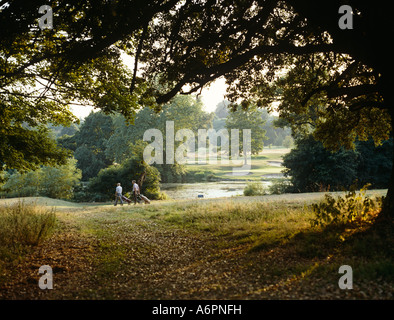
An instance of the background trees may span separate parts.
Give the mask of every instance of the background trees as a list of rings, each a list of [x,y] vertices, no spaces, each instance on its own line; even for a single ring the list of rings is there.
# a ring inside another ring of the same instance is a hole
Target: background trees
[[[262,128],[265,132],[265,137],[263,138],[265,147],[270,146],[284,146],[291,147],[293,140],[291,136],[292,132],[290,127],[286,125],[286,121],[282,124],[278,122],[279,118],[275,114],[270,114],[266,108],[260,108],[256,110],[261,113],[261,117],[263,121]],[[231,115],[230,106],[231,102],[224,100],[218,104],[215,110],[215,114],[212,125],[216,131],[225,128],[226,123],[226,119],[229,117],[235,118],[235,115]],[[217,144],[220,145],[220,139]],[[285,138],[287,142],[285,144]]]
[[[100,170],[108,166],[112,163],[111,158],[106,156],[106,149],[107,143],[113,133],[113,122],[111,117],[102,112],[91,112],[84,120],[78,129],[71,136],[66,134],[58,138],[59,144],[64,148],[73,151],[74,156],[77,160],[77,167],[82,170],[82,180],[86,181],[91,178],[96,176]]]
[[[349,150],[342,148],[334,152],[325,148],[321,141],[316,141],[312,134],[296,139],[296,147],[291,152],[284,157],[283,166],[287,168],[284,171],[286,176],[290,177],[291,186],[287,188],[287,192],[297,192],[334,191],[340,191],[348,188],[355,183],[360,187],[370,183],[370,188],[387,188],[389,185],[389,175],[386,173],[390,172],[392,164],[392,139],[384,142],[383,145],[376,147],[372,139],[365,141],[357,141],[354,150]]]
[[[357,177],[357,154],[350,150],[346,150],[342,149],[334,153],[324,148],[321,142],[316,140],[310,135],[296,141],[296,148],[291,151],[288,155],[284,156],[283,166],[287,168],[284,175],[290,176],[292,185],[291,189],[296,192],[311,192],[332,190],[330,191],[341,190],[351,185]]]
[[[132,187],[131,181],[135,179],[137,181],[142,177],[146,177],[141,187],[141,193],[152,199],[159,199],[163,196],[160,191],[160,175],[157,169],[148,165],[140,158],[142,154],[131,157],[120,165],[112,165],[100,171],[97,176],[92,179],[89,183],[87,192],[91,194],[90,199],[101,201],[113,200],[115,192],[116,185],[119,181],[123,188],[123,194],[127,194],[131,195]]]
[[[46,197],[65,199],[72,199],[74,194],[74,190],[77,186],[81,177],[81,171],[76,166],[76,161],[74,158],[70,158],[66,164],[55,167],[51,166],[43,166],[37,170],[31,171],[24,173],[15,172],[5,177],[6,182],[1,186],[2,194],[9,197],[47,196]]]
[[[176,96],[167,104],[163,106],[159,114],[147,106],[136,114],[134,125],[128,125],[125,121],[124,117],[120,116],[114,118],[115,127],[114,133],[110,138],[107,144],[107,155],[111,154],[116,162],[120,163],[130,156],[133,151],[133,144],[143,140],[144,132],[149,129],[158,129],[163,135],[163,141],[166,141],[166,121],[174,121],[174,133],[181,129],[190,129],[197,135],[198,129],[206,129],[212,126],[213,115],[205,112],[201,101],[192,96]],[[177,163],[169,164],[164,160],[164,164],[153,164],[160,171],[162,182],[181,182],[186,173],[185,167]],[[175,141],[175,150],[181,142]],[[164,142],[163,151],[165,156],[166,145]]]
[[[263,129],[265,122],[262,117],[262,112],[263,111],[251,108],[247,110],[243,110],[241,106],[235,106],[235,110],[229,113],[226,119],[225,127],[230,133],[232,129],[239,129],[239,147],[241,154],[243,151],[243,129],[251,129],[251,154],[257,154],[263,150],[264,143],[266,130]]]
[[[74,136],[74,140],[77,147],[74,153],[74,157],[78,160],[77,165],[82,171],[83,173],[82,179],[86,181],[88,179],[96,176],[100,170],[108,166],[113,162],[107,157],[105,152],[107,143],[114,131],[112,119],[111,117],[101,112],[92,112],[85,120]]]

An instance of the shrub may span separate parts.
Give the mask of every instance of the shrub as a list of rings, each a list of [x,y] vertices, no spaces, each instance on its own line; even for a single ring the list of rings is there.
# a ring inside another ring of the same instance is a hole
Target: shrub
[[[114,199],[115,190],[117,182],[121,183],[123,190],[123,194],[132,190],[132,179],[138,180],[143,175],[146,177],[142,186],[140,186],[142,194],[146,195],[150,199],[160,199],[161,195],[160,188],[160,175],[158,170],[142,161],[139,161],[133,158],[130,158],[120,165],[113,165],[100,171],[97,177],[90,180],[87,186],[91,201],[106,201]]]
[[[65,165],[54,167],[44,166],[34,171],[23,173],[16,172],[10,175],[7,175],[7,180],[1,188],[1,195],[9,198],[18,197],[43,196],[54,198],[67,199],[72,199],[74,189],[78,184],[81,177],[81,171],[76,168],[76,161],[74,158],[70,158]]]
[[[91,201],[92,196],[89,191],[89,189],[87,183],[81,182],[75,186],[72,200],[76,202],[87,202]]]
[[[382,206],[382,199],[380,198],[374,200],[365,195],[367,189],[369,185],[365,185],[358,194],[355,190],[354,187],[346,193],[344,197],[340,196],[336,199],[329,194],[325,194],[325,200],[317,204],[313,204],[312,208],[316,218],[312,220],[312,226],[338,224],[351,222],[357,219],[366,220],[374,210]]]
[[[201,171],[197,171],[199,172],[195,172],[194,175],[195,181],[204,181],[205,179],[205,172]]]
[[[283,171],[286,177],[289,177],[292,183],[293,192],[315,192],[329,189],[333,191],[339,191],[345,188],[349,188],[357,177],[357,152],[351,150],[341,149],[336,152],[332,152],[324,148],[322,143],[316,140],[310,135],[297,140],[296,147],[283,157],[283,165],[286,169]]]
[[[191,183],[208,181],[209,182],[216,181],[219,179],[218,178],[213,171],[204,169],[200,170],[201,169],[191,169],[189,167],[185,174],[183,182]]]
[[[264,188],[261,182],[248,182],[246,187],[244,189],[243,194],[246,196],[255,196],[264,195],[265,193]]]
[[[269,192],[272,194],[283,194],[289,192],[292,186],[290,181],[285,179],[275,179],[277,180],[273,180],[272,184],[269,187]]]

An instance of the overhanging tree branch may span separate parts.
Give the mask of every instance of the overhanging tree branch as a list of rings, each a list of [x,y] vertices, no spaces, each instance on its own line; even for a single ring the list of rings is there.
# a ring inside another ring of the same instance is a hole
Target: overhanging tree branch
[[[202,86],[211,81],[224,75],[245,64],[256,56],[262,56],[272,54],[289,54],[300,55],[321,52],[333,51],[335,52],[339,49],[333,44],[323,44],[315,45],[297,46],[283,43],[278,45],[265,45],[259,46],[240,54],[221,64],[204,68],[200,68],[195,71],[187,73],[170,91],[165,94],[159,96],[156,100],[159,104],[167,102],[178,93],[185,84],[189,84],[194,82],[199,83],[197,90]]]
[[[135,88],[137,71],[138,67],[138,63],[141,52],[142,51],[143,43],[145,39],[147,31],[148,25],[144,25],[143,30],[138,46],[134,59],[135,59],[134,66],[133,76],[132,81],[130,88],[130,93],[132,94]]]
[[[362,85],[336,88],[328,86],[325,90],[327,93],[328,98],[332,98],[344,96],[349,99],[378,92],[378,86],[373,84],[364,84]]]

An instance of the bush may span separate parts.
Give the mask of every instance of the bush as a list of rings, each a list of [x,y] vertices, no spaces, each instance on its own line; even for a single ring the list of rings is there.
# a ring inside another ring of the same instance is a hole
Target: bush
[[[194,177],[195,181],[199,181],[200,182],[205,180],[205,172],[201,171],[196,172],[194,173]]]
[[[256,196],[263,195],[265,194],[264,187],[261,182],[248,182],[246,187],[244,189],[243,194],[246,196]]]
[[[73,196],[74,197],[70,200],[77,202],[87,202],[91,201],[91,196],[87,183],[83,182],[81,182],[75,186]]]
[[[188,169],[185,176],[185,182],[191,183],[196,182],[200,182],[205,180],[205,173],[202,171],[197,171],[189,169]]]
[[[1,196],[4,197],[14,198],[15,197],[22,197],[39,196],[41,189],[41,180],[40,168],[39,170],[27,172],[22,174],[17,171],[11,174],[7,173],[5,176],[5,183],[1,187]]]
[[[344,188],[348,190],[356,179],[363,185],[367,183],[371,183],[373,188],[388,188],[390,175],[386,173],[391,171],[392,165],[392,153],[393,139],[384,142],[377,148],[372,140],[366,141],[356,141],[354,150],[350,150],[342,148],[334,152],[326,149],[321,141],[316,141],[313,135],[309,135],[296,139],[296,147],[283,157],[283,163],[285,176],[289,177],[292,183],[292,192],[318,192],[323,190],[340,191]]]
[[[26,204],[20,200],[19,202],[9,206],[4,207],[0,207],[0,257],[2,258],[16,256],[20,254],[25,247],[38,245],[50,235],[55,225],[56,219],[54,209],[48,209],[32,204]]]
[[[113,165],[100,171],[97,177],[90,180],[88,184],[88,191],[90,195],[90,200],[100,202],[105,201],[114,200],[116,184],[120,182],[123,189],[123,194],[132,190],[132,180],[138,180],[143,174],[145,178],[142,186],[140,186],[142,194],[146,195],[150,199],[160,199],[162,196],[160,190],[160,175],[157,169],[146,164],[145,162],[130,158],[120,165]]]
[[[43,196],[62,199],[71,199],[73,196],[74,189],[78,184],[81,177],[81,171],[76,168],[76,161],[74,158],[70,158],[66,164],[55,167],[43,166],[37,170],[24,173],[15,172],[15,173],[6,176],[7,180],[1,188],[2,190],[1,195],[9,198],[20,197]]]
[[[217,180],[217,178],[213,172],[209,170],[199,170],[197,171],[188,169],[185,176],[185,180],[184,182],[192,183],[197,182],[202,182],[207,181],[209,182]]]
[[[282,194],[290,192],[292,187],[291,182],[285,179],[275,179],[277,180],[273,180],[272,184],[269,186],[269,190],[270,194]]]
[[[353,221],[357,219],[365,220],[369,218],[372,212],[381,207],[382,203],[382,198],[378,198],[377,200],[373,200],[365,195],[368,185],[366,185],[361,189],[359,193],[356,192],[354,187],[342,197],[340,196],[336,199],[329,194],[325,194],[325,200],[318,204],[313,204],[312,208],[316,218],[312,220],[312,226],[339,224],[345,224]]]

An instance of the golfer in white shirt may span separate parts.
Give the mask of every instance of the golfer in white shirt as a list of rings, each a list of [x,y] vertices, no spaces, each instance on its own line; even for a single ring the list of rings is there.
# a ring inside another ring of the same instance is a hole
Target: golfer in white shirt
[[[137,201],[137,197],[140,193],[140,190],[138,185],[135,180],[132,180],[133,189],[132,189],[134,197],[134,203],[135,205]]]
[[[115,193],[115,203],[114,205],[116,206],[119,198],[121,205],[123,205],[122,194],[122,188],[120,183],[117,183],[117,185]]]

